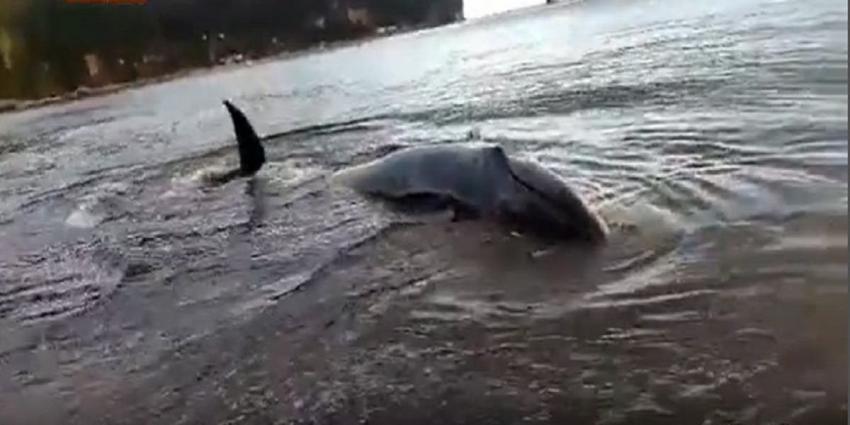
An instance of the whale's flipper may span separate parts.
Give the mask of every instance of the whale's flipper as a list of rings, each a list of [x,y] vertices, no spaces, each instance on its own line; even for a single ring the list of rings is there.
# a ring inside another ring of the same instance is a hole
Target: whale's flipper
[[[259,170],[265,162],[265,151],[258,136],[252,126],[243,112],[237,108],[230,102],[226,100],[223,102],[231,117],[238,145],[240,164],[239,174],[244,177],[253,175]]]

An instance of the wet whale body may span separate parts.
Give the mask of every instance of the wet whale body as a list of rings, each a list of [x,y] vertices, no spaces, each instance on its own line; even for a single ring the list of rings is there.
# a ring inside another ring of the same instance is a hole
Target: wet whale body
[[[509,156],[500,145],[488,143],[447,143],[403,148],[369,162],[344,169],[333,174],[330,181],[350,188],[364,195],[396,203],[406,204],[423,202],[450,208],[466,217],[491,218],[532,232],[547,238],[572,239],[600,242],[606,239],[609,232],[605,222],[557,175],[536,162]],[[244,114],[229,102],[225,102],[234,124],[240,154],[240,169],[234,171],[234,175],[246,176],[256,174],[266,159],[259,139]]]
[[[533,232],[543,237],[578,239],[597,242],[605,240],[608,233],[606,224],[562,179],[538,163],[508,156],[500,145],[487,143],[447,143],[402,149],[370,162],[337,172],[331,179],[364,194],[400,202],[426,198],[431,202],[436,200],[467,215],[492,218]]]

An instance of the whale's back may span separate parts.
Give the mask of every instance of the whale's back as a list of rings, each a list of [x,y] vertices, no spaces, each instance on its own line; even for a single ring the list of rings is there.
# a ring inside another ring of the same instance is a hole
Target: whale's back
[[[334,174],[332,180],[360,192],[381,197],[398,199],[416,195],[427,194],[446,197],[483,211],[497,209],[499,197],[509,180],[510,175],[507,169],[507,157],[500,146],[488,144],[443,144],[417,147],[400,150],[368,163],[345,169]]]

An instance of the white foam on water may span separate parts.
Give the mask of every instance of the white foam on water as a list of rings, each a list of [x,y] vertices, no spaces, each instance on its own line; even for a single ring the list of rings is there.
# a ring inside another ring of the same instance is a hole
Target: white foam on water
[[[296,186],[320,176],[327,171],[302,159],[293,158],[284,160],[280,162],[267,163],[261,171],[262,175],[276,183],[288,186]]]
[[[83,206],[74,211],[66,218],[65,223],[68,227],[83,228],[94,228],[104,220],[102,216],[93,214]]]
[[[651,246],[671,239],[687,230],[687,224],[673,212],[650,203],[642,201],[637,201],[629,204],[623,204],[615,202],[610,202],[596,206],[596,211],[608,225],[612,233],[622,230],[632,231]]]

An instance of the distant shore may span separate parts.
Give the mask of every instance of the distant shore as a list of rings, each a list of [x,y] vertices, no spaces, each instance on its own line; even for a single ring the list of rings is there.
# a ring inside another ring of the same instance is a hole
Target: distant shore
[[[58,95],[36,99],[0,99],[0,114],[17,112],[94,97],[108,95],[122,91],[199,75],[274,61],[291,59],[299,57],[348,47],[398,35],[434,28],[426,26],[403,28],[387,33],[374,33],[368,36],[322,43],[303,48],[283,51],[254,59],[246,59],[241,61],[201,67],[188,67],[172,72],[153,77],[139,79],[127,82],[117,83],[94,87],[81,86],[75,90]]]

